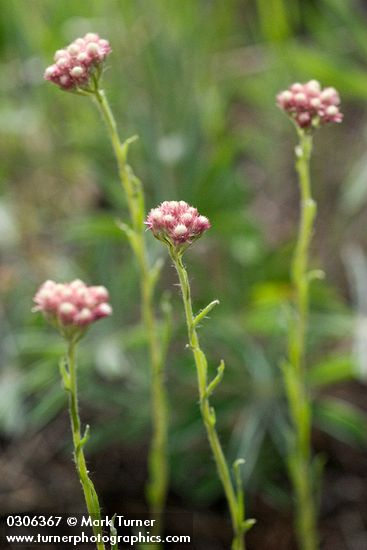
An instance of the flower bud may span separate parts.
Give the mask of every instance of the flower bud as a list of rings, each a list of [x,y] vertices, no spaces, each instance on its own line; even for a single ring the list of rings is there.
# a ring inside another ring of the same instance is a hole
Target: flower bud
[[[111,48],[108,41],[100,38],[96,33],[87,33],[84,38],[77,39],[65,48],[56,51],[54,56],[55,64],[45,69],[44,78],[56,84],[61,88],[65,90],[71,90],[77,88],[87,88],[90,82],[91,76],[93,72],[105,59],[111,51]]]
[[[107,290],[104,286],[88,286],[80,280],[76,279],[70,283],[58,284],[50,280],[46,281],[39,289],[34,298],[35,306],[32,311],[41,311],[47,319],[58,326],[64,336],[69,338],[75,334],[79,334],[81,328],[84,329],[96,320],[112,315],[112,309],[108,302],[109,298],[109,294]]]
[[[197,209],[190,206],[184,201],[164,201],[160,206],[151,210],[147,217],[146,224],[156,238],[172,245],[173,246],[183,250],[203,234],[210,226],[209,220],[204,216],[199,215]]]
[[[288,90],[283,91],[277,95],[277,105],[290,116],[299,127],[309,131],[316,126],[332,122],[338,123],[342,121],[343,116],[339,109],[340,100],[339,95],[335,88],[329,87],[322,89],[320,83],[316,80],[311,80],[304,84],[296,83],[290,86]]]
[[[61,302],[58,307],[57,309],[57,313],[60,320],[62,324],[72,324],[74,321],[74,319],[78,312],[77,308],[71,303],[69,302]]]

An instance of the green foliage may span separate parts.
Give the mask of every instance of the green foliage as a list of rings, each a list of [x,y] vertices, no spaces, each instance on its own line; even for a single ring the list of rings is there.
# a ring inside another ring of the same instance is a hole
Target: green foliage
[[[96,416],[88,448],[96,452],[114,442],[147,441],[149,421],[149,384],[144,331],[140,328],[137,274],[129,246],[117,223],[127,222],[126,207],[118,182],[114,159],[99,116],[86,99],[61,92],[41,79],[44,67],[50,63],[54,51],[80,34],[93,29],[109,38],[113,48],[103,82],[117,117],[123,139],[138,133],[139,141],[130,148],[130,161],[147,192],[147,209],[164,199],[183,199],[194,204],[211,220],[212,228],[187,256],[191,274],[194,308],[198,312],[218,296],[221,306],[212,310],[201,340],[210,357],[211,381],[222,356],[226,361],[225,375],[212,397],[217,414],[217,426],[230,458],[245,456],[243,476],[251,487],[282,507],[287,500],[281,478],[287,420],[278,360],[286,355],[286,329],[290,313],[289,264],[293,248],[297,213],[296,177],[292,168],[294,139],[291,127],[274,105],[274,95],[293,81],[314,78],[340,89],[346,118],[340,127],[321,130],[316,139],[312,171],[319,218],[312,254],[312,267],[325,269],[326,279],[312,283],[310,335],[308,341],[309,381],[317,400],[320,388],[327,397],[329,385],[352,379],[354,370],[351,354],[354,320],[339,254],[346,241],[364,240],[366,200],[363,103],[367,98],[366,54],[367,26],[362,2],[278,0],[267,2],[172,0],[102,0],[63,2],[32,0],[32,10],[24,0],[3,1],[0,17],[1,92],[0,243],[0,318],[1,324],[0,429],[9,435],[47,425],[65,405],[57,368],[63,345],[31,311],[31,297],[42,280],[81,278],[106,285],[111,291],[114,317],[98,326],[80,347],[80,398],[89,414]],[[208,504],[221,494],[199,417],[194,374],[181,316],[173,316],[173,340],[168,357],[167,381],[171,399],[171,454],[174,490],[192,500]],[[363,422],[341,404],[325,397],[315,408],[319,425],[334,436],[353,444],[363,444]],[[166,262],[160,289],[171,289],[174,311],[181,311],[172,267]],[[161,250],[151,239],[150,254],[155,261]]]
[[[314,413],[316,424],[321,428],[340,440],[350,444],[356,444],[365,448],[367,444],[367,415],[351,404],[343,400],[332,398],[326,398],[317,402]]]

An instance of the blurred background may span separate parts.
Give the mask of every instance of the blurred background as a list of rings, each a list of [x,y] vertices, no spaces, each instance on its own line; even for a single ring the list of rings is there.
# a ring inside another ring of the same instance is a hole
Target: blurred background
[[[229,461],[243,455],[248,517],[258,518],[248,537],[248,549],[295,549],[292,521],[293,504],[285,466],[285,430],[288,423],[279,365],[286,352],[286,334],[291,294],[288,273],[298,218],[298,192],[292,157],[297,135],[288,120],[275,106],[275,94],[293,82],[315,78],[340,90],[344,123],[317,132],[312,167],[313,190],[319,207],[311,264],[326,271],[326,280],[313,283],[308,356],[309,380],[315,396],[313,445],[326,461],[320,503],[322,549],[361,550],[367,548],[367,152],[367,5],[361,0],[98,0],[65,2],[10,0],[2,3],[0,15],[0,158],[0,357],[0,514],[83,511],[82,496],[71,458],[69,424],[57,367],[64,343],[31,309],[34,292],[45,279],[68,280],[78,277],[90,284],[105,284],[111,291],[114,316],[94,327],[79,349],[81,416],[92,428],[86,452],[92,475],[106,513],[145,512],[146,454],[150,437],[149,374],[144,333],[140,326],[137,275],[129,245],[115,223],[127,215],[111,148],[99,114],[89,99],[65,93],[42,79],[44,68],[51,63],[55,50],[91,30],[110,40],[113,50],[103,81],[124,138],[137,133],[140,139],[130,148],[130,161],[146,188],[147,209],[163,200],[183,199],[198,207],[212,221],[212,230],[186,254],[196,310],[218,297],[221,303],[200,332],[213,372],[222,356],[228,364],[224,380],[214,398],[221,438]],[[171,479],[168,508],[176,512],[195,512],[195,549],[228,549],[230,537],[225,504],[199,415],[195,372],[189,352],[175,274],[167,259],[157,294],[157,311],[168,290],[173,310],[172,337],[166,369],[171,406],[170,443]],[[166,256],[162,246],[147,234],[152,257]]]

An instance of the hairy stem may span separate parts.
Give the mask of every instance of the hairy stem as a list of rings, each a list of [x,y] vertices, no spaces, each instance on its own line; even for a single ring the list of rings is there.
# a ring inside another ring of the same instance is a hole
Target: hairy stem
[[[154,269],[149,264],[145,241],[143,224],[145,216],[144,195],[143,189],[140,181],[133,173],[126,160],[128,143],[121,143],[114,117],[104,92],[97,85],[93,94],[106,125],[116,158],[122,187],[126,195],[131,225],[126,232],[139,267],[142,317],[146,332],[149,347],[152,381],[151,387],[152,437],[148,461],[149,477],[147,488],[147,496],[152,514],[161,515],[165,505],[168,481],[168,460],[167,441],[168,419],[167,396],[164,381],[164,351],[159,339],[153,301],[155,280],[156,280]],[[158,534],[163,522],[161,518],[155,522],[156,529],[154,535]]]
[[[285,366],[286,389],[294,431],[294,439],[289,454],[289,467],[296,500],[296,526],[299,547],[303,550],[316,550],[318,546],[318,541],[316,519],[316,510],[311,459],[311,430],[312,426],[311,402],[305,378],[305,343],[308,324],[309,310],[309,293],[310,275],[308,271],[309,257],[309,250],[316,211],[316,205],[311,195],[310,172],[310,160],[312,149],[312,136],[299,129],[300,142],[296,149],[296,167],[299,178],[301,213],[297,243],[292,264],[291,274],[294,291],[294,299],[296,316],[289,330],[289,364]]]
[[[74,451],[74,458],[78,474],[83,490],[88,513],[92,519],[97,520],[98,525],[92,527],[94,534],[100,542],[96,542],[97,550],[106,550],[102,540],[101,513],[98,497],[93,484],[90,478],[85,459],[83,448],[87,438],[87,433],[83,438],[81,435],[81,426],[78,405],[77,380],[75,353],[75,343],[71,340],[68,345],[67,358],[67,363],[68,369],[63,374],[65,388],[69,395],[69,411],[71,423]]]
[[[234,536],[232,544],[232,550],[245,550],[244,532],[245,530],[244,523],[244,509],[243,498],[239,499],[233,484],[230,473],[219,439],[215,426],[216,422],[214,409],[210,406],[207,361],[205,355],[201,349],[195,325],[192,307],[190,287],[187,272],[183,264],[181,253],[172,247],[170,253],[177,271],[181,288],[188,332],[189,343],[194,357],[197,373],[201,415],[204,423],[211,448],[216,463],[218,474],[224,489],[230,513]]]

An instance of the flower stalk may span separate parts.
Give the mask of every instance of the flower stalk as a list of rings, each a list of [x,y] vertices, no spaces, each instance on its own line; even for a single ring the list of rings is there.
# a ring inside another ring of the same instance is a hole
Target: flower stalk
[[[323,275],[321,271],[309,271],[309,252],[316,213],[316,204],[312,197],[310,175],[310,165],[314,131],[327,124],[340,122],[344,119],[340,107],[340,98],[336,89],[332,87],[322,88],[318,80],[311,80],[303,84],[295,83],[277,95],[277,106],[286,113],[295,126],[300,141],[295,149],[296,161],[295,165],[298,176],[300,196],[300,219],[297,240],[291,268],[291,281],[293,286],[295,314],[288,331],[288,360],[283,365],[283,374],[293,431],[289,433],[288,448],[288,468],[294,491],[296,508],[296,528],[299,548],[303,550],[316,550],[320,547],[317,526],[316,483],[317,463],[312,455],[311,431],[312,427],[312,396],[307,385],[305,360],[306,340],[309,322],[309,289],[311,281]]]
[[[62,363],[59,365],[64,387],[69,397],[69,411],[72,433],[74,452],[74,459],[77,471],[82,488],[89,516],[97,522],[93,522],[93,532],[97,540],[96,545],[97,550],[105,550],[105,546],[102,540],[103,533],[101,525],[101,511],[98,497],[93,482],[89,476],[84,453],[84,447],[89,438],[89,426],[87,425],[84,435],[81,435],[81,426],[78,403],[77,370],[75,351],[77,342],[75,338],[71,338],[68,342],[66,361],[66,365]]]
[[[76,352],[76,346],[93,323],[112,314],[112,308],[109,302],[109,292],[104,286],[88,286],[82,281],[78,279],[68,283],[57,283],[49,279],[41,285],[34,297],[34,312],[41,312],[47,321],[57,329],[67,344],[66,358],[60,364],[60,372],[64,388],[69,397],[69,411],[74,451],[74,460],[79,478],[83,491],[88,512],[93,521],[93,532],[96,538],[96,544],[97,550],[105,550],[99,501],[97,494],[87,468],[84,453],[84,447],[89,438],[89,428],[88,424],[82,437],[79,412],[78,399]],[[116,542],[114,550],[118,550]],[[110,526],[112,533],[113,525]]]
[[[180,284],[185,312],[188,334],[189,344],[193,354],[196,366],[200,403],[200,410],[216,465],[219,477],[223,486],[229,509],[233,531],[232,550],[245,550],[245,542],[244,538],[245,532],[254,524],[253,520],[245,520],[245,510],[242,483],[239,468],[242,461],[236,461],[234,465],[234,471],[236,479],[236,485],[233,483],[216,429],[216,418],[214,409],[210,403],[210,397],[222,379],[225,366],[223,360],[219,365],[217,374],[211,382],[208,381],[208,366],[206,356],[201,349],[196,328],[199,320],[203,318],[202,312],[195,317],[193,313],[190,286],[188,276],[182,260],[183,251],[176,246],[169,246],[170,254],[177,272]],[[207,314],[219,301],[214,301],[203,310]]]
[[[308,270],[309,256],[309,249],[313,231],[313,226],[316,213],[316,204],[311,195],[310,174],[310,160],[312,149],[312,134],[308,133],[302,129],[298,129],[299,144],[296,148],[296,167],[299,179],[301,214],[297,241],[291,269],[291,278],[294,290],[294,296],[295,316],[289,329],[288,355],[290,360],[284,367],[286,392],[294,431],[290,444],[288,460],[290,475],[294,490],[296,503],[296,528],[299,547],[303,550],[314,550],[318,549],[317,516],[312,459],[311,440],[312,418],[312,402],[306,382],[305,355],[306,339],[309,314],[309,287],[312,277]]]
[[[242,479],[240,473],[240,466],[244,460],[236,460],[233,467],[235,483],[233,483],[231,476],[216,429],[216,418],[214,409],[210,403],[210,397],[222,379],[225,366],[223,360],[219,365],[216,376],[209,383],[208,376],[208,365],[206,357],[200,346],[197,330],[198,323],[218,304],[218,300],[214,300],[195,316],[193,312],[190,286],[187,272],[184,266],[182,259],[184,252],[211,227],[210,223],[207,217],[200,215],[197,209],[191,206],[184,201],[166,201],[149,212],[145,223],[155,237],[167,246],[177,272],[181,289],[188,333],[189,345],[193,353],[197,374],[201,414],[222,485],[227,499],[234,534],[231,550],[245,550],[244,534],[254,524],[254,520],[245,520],[245,510]]]
[[[104,91],[99,86],[99,80],[94,79],[93,97],[105,122],[117,162],[122,187],[126,195],[131,225],[121,224],[120,226],[127,236],[137,261],[140,277],[141,307],[141,313],[147,336],[150,356],[152,378],[151,389],[152,428],[153,432],[148,460],[149,476],[147,487],[147,497],[152,514],[161,516],[164,509],[167,494],[169,470],[168,461],[168,444],[167,440],[168,424],[168,401],[165,386],[164,375],[165,346],[160,342],[153,301],[155,287],[161,267],[161,261],[152,267],[149,263],[145,241],[143,224],[145,213],[144,191],[141,182],[134,174],[127,162],[128,146],[134,138],[121,143],[119,135],[117,125]],[[155,535],[158,535],[163,525],[162,517],[155,524]]]

